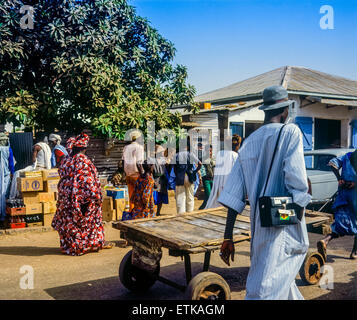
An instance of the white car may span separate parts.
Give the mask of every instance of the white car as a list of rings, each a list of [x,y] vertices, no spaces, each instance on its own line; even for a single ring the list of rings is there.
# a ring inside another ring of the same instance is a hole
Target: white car
[[[341,148],[339,149],[323,149],[304,152],[307,172],[308,180],[311,185],[312,201],[309,207],[317,210],[334,197],[338,189],[338,183],[335,175],[328,164],[331,159],[342,156],[350,152],[356,151],[353,149]],[[323,211],[330,211],[332,200],[329,204]]]

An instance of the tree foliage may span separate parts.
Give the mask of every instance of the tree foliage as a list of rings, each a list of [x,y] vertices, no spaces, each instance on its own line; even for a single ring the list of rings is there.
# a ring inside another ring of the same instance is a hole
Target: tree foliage
[[[186,105],[191,109],[197,110],[197,106],[193,103],[195,88],[187,83],[187,69],[181,65],[174,65],[175,48],[171,42],[163,38],[150,24],[147,20],[137,15],[134,8],[124,0],[39,0],[35,1],[3,0],[0,11],[0,122],[9,121],[34,126],[39,129],[81,130],[85,127],[90,127],[96,132],[106,136],[122,138],[125,131],[131,128],[145,129],[147,120],[154,120],[157,128],[178,128],[181,120],[180,115],[171,113],[166,109],[175,104]],[[34,6],[34,29],[24,29],[20,27],[21,18],[20,7],[26,4]]]

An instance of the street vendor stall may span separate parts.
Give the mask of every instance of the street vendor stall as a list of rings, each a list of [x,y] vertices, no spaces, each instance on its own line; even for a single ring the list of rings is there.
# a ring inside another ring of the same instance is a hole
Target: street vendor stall
[[[113,227],[121,231],[121,238],[125,239],[133,248],[123,259],[119,268],[119,277],[123,285],[132,292],[141,292],[150,288],[157,280],[186,293],[186,298],[194,300],[216,299],[223,300],[230,299],[230,287],[221,276],[215,273],[209,272],[210,259],[213,251],[219,250],[222,243],[226,220],[227,209],[222,208],[208,209],[182,215],[117,222],[113,222]],[[183,257],[184,261],[186,277],[186,285],[179,284],[160,276],[160,262],[162,255],[162,248],[168,248],[170,256]],[[300,273],[305,281],[310,284],[316,283],[321,277],[321,271],[324,261],[319,253],[311,252],[307,256]],[[236,219],[233,234],[233,240],[235,244],[251,239],[250,229],[249,206]],[[331,216],[320,212],[306,211],[306,223],[310,232],[321,232],[331,221]],[[190,254],[204,253],[204,259],[202,272],[195,276],[192,275]]]

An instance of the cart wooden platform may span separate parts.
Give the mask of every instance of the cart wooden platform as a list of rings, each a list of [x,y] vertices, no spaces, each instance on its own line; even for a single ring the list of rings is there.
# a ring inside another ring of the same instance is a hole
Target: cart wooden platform
[[[159,281],[176,288],[186,293],[186,298],[195,300],[206,299],[230,299],[230,288],[224,279],[218,274],[209,272],[210,259],[213,251],[218,250],[223,242],[223,236],[225,228],[227,209],[222,207],[213,209],[203,210],[178,216],[166,216],[149,219],[144,219],[119,222],[113,222],[113,227],[121,231],[121,238],[126,239],[133,248],[122,260],[119,270],[119,277],[123,285],[128,289],[134,292],[141,292],[150,288],[155,282]],[[186,285],[179,284],[160,276],[160,270],[161,248],[168,248],[170,256],[183,257],[184,261],[186,278]],[[305,281],[312,284],[319,276],[320,269],[324,263],[319,253],[311,253],[305,261],[300,273]],[[248,206],[242,214],[237,217],[233,233],[233,240],[235,244],[251,240],[250,227],[250,212]],[[331,221],[331,216],[323,213],[312,211],[306,211],[306,222],[309,232],[321,232]],[[190,254],[204,253],[204,259],[202,272],[192,277]]]

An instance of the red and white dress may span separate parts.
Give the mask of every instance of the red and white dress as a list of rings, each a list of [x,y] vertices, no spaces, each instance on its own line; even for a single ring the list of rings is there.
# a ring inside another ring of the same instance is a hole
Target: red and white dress
[[[52,223],[52,227],[59,233],[62,252],[71,255],[80,255],[92,250],[101,249],[104,243],[104,230],[102,222],[102,197],[101,188],[96,168],[86,155],[78,153],[72,157],[67,157],[63,160],[59,169],[60,181],[58,185],[58,193],[57,210]]]

